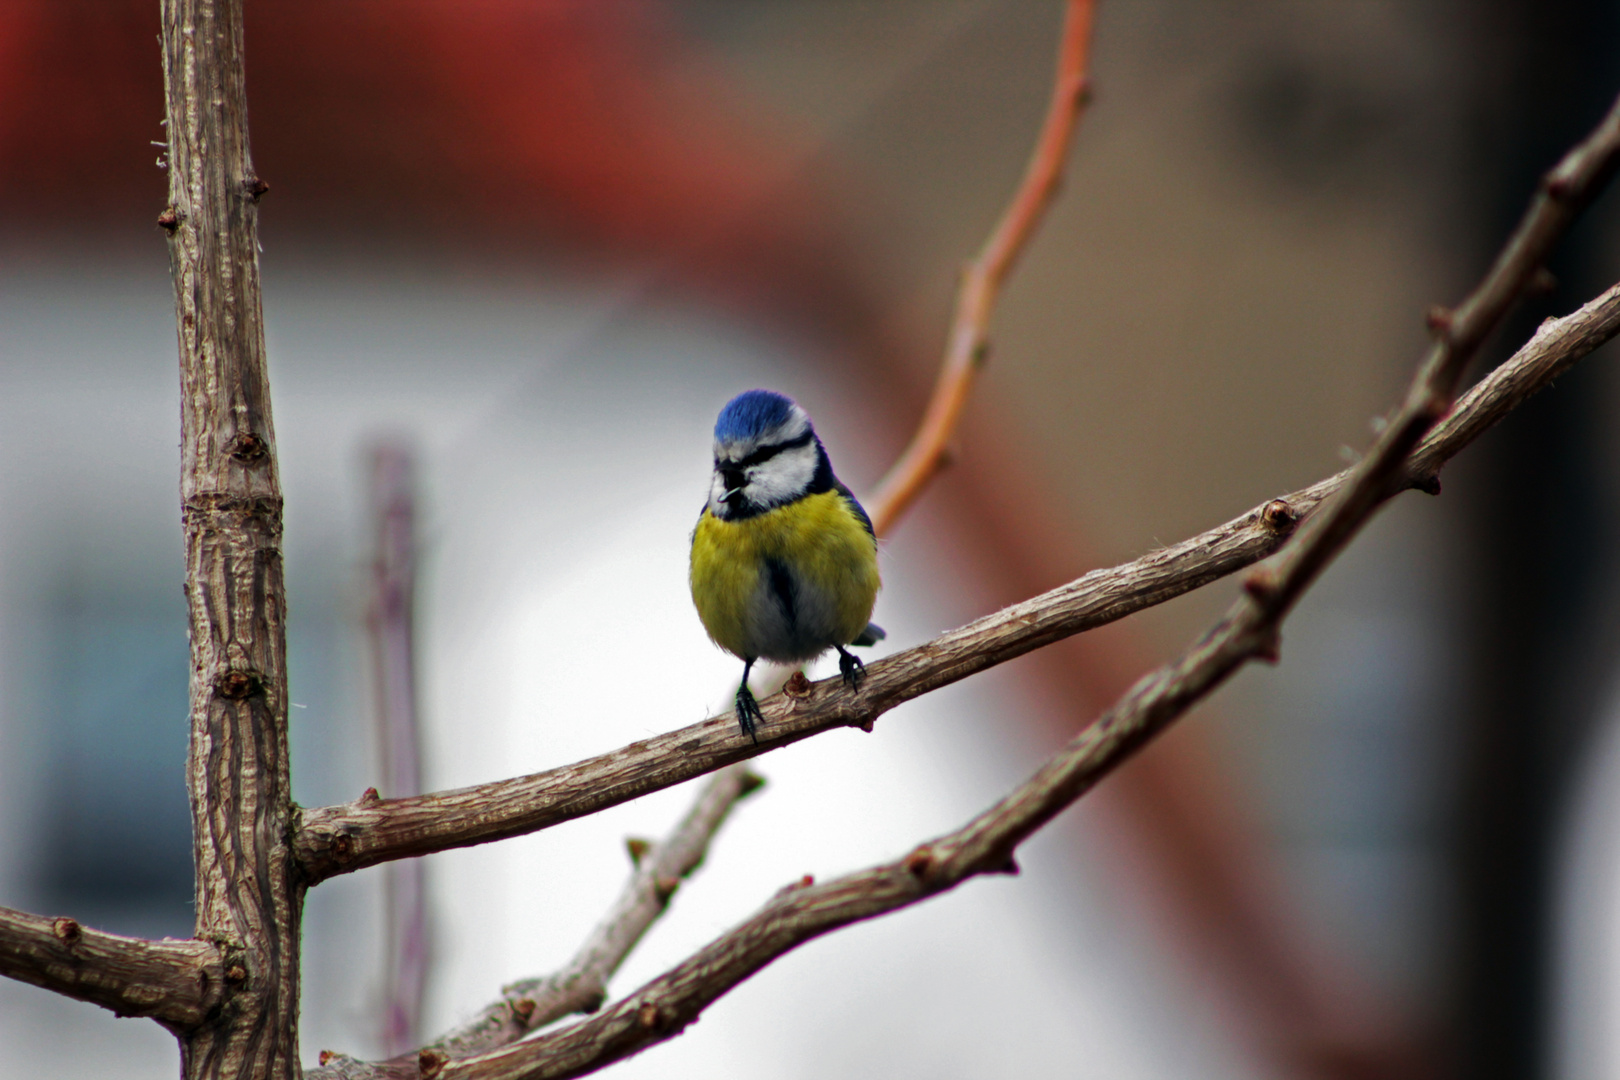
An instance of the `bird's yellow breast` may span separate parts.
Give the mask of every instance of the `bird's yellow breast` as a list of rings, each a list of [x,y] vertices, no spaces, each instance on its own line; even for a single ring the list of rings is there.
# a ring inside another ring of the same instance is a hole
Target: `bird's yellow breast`
[[[693,534],[690,581],[695,606],[709,636],[724,649],[743,658],[804,659],[837,645],[846,645],[861,634],[870,618],[880,584],[875,541],[840,491],[831,491],[808,496],[758,515],[737,521],[722,521],[705,510]],[[772,565],[791,572],[801,603],[797,618],[811,638],[825,636],[797,657],[772,654],[772,643],[780,636],[781,606],[772,596]]]

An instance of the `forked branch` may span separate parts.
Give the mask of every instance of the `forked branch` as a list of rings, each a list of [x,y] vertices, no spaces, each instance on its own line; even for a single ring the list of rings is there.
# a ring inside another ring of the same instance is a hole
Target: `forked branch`
[[[1398,486],[1438,490],[1438,472],[1447,460],[1516,404],[1612,334],[1612,291],[1535,338],[1456,406],[1451,420],[1425,436],[1447,409],[1462,370],[1538,270],[1577,214],[1612,175],[1620,152],[1620,104],[1618,100],[1598,127],[1549,173],[1485,279],[1457,310],[1430,317],[1437,337],[1408,398],[1373,450],[1375,459],[1401,448],[1375,490],[1356,468],[1261,506],[1211,531],[1116,568],[1101,570],[872,664],[859,694],[844,692],[833,679],[769,699],[758,743],[738,738],[730,713],[572,765],[518,778],[425,796],[322,808],[306,812],[296,840],[296,854],[310,882],[393,859],[528,833],[605,808],[838,726],[869,727],[879,715],[905,701],[1064,638],[1153,606],[1270,556],[1286,541],[1296,522],[1343,489],[1350,492],[1319,526],[1331,534],[1327,543],[1296,549],[1299,568],[1290,562],[1272,601],[1285,610],[1364,515]],[[1255,581],[1256,591],[1272,588],[1268,580]]]
[[[629,882],[568,965],[550,976],[519,981],[504,988],[501,999],[482,1009],[476,1017],[414,1054],[393,1061],[371,1063],[332,1053],[322,1053],[320,1068],[305,1073],[306,1080],[402,1080],[436,1075],[447,1063],[510,1044],[571,1013],[595,1011],[606,997],[608,981],[649,927],[663,914],[681,881],[701,866],[710,842],[736,802],[760,787],[762,780],[741,764],[717,773],[703,787],[689,812],[663,840],[649,847],[632,841],[631,856],[636,865]]]
[[[1561,196],[1544,190],[1523,228],[1423,361],[1404,400],[1362,462],[1348,472],[1313,520],[1285,543],[1274,569],[1251,576],[1230,612],[1178,658],[1138,681],[1125,696],[1012,793],[955,832],[921,845],[902,859],[820,885],[787,888],[753,917],[602,1013],[567,1028],[472,1059],[451,1063],[437,1074],[442,1080],[559,1080],[592,1072],[679,1033],[710,1003],[795,946],[833,929],[902,908],[984,873],[1017,873],[1017,847],[1244,665],[1256,659],[1276,661],[1281,622],[1322,571],[1389,498],[1432,475],[1413,456],[1423,438],[1448,410],[1461,373],[1489,330],[1537,270],[1564,223],[1547,224]],[[1544,348],[1552,340],[1607,341],[1620,326],[1620,285],[1568,318],[1546,323],[1521,353]],[[1547,189],[1559,182],[1562,166],[1551,174]],[[1620,135],[1611,113],[1608,138]]]

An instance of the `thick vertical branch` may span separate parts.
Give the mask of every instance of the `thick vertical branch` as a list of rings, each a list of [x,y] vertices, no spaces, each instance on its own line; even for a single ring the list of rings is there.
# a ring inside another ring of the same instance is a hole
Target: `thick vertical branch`
[[[191,649],[189,785],[195,833],[197,936],[225,950],[226,995],[214,1018],[182,1037],[185,1078],[292,1078],[297,1076],[298,922],[303,895],[288,852],[292,820],[286,726],[285,609],[280,545],[282,503],[275,461],[257,265],[257,201],[267,188],[252,169],[247,145],[241,0],[162,0],[162,35],[170,167],[170,205],[159,221],[168,230],[177,312],[182,390],[182,494]]]
[[[373,598],[369,621],[372,638],[377,724],[383,790],[393,797],[416,795],[422,792],[414,647],[415,545],[414,469],[411,452],[400,444],[386,443],[375,448],[372,465],[371,496],[376,542],[373,571]],[[384,1009],[381,1040],[389,1057],[417,1047],[429,958],[425,870],[423,860],[405,860],[388,867],[386,898]]]

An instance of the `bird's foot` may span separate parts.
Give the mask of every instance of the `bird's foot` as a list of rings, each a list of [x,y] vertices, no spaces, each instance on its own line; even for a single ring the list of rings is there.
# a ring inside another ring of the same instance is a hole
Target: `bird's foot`
[[[864,676],[864,665],[858,657],[839,646],[839,666],[843,681],[850,689],[858,691],[861,680]]]
[[[749,688],[745,679],[739,686],[735,699],[736,712],[741,731],[757,744],[757,724],[763,723],[764,717],[760,706]]]

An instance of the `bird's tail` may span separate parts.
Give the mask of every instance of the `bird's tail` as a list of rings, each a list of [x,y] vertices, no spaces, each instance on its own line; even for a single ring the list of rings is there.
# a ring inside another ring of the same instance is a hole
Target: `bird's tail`
[[[874,623],[868,623],[864,630],[850,644],[856,646],[871,646],[886,638],[886,632]]]

